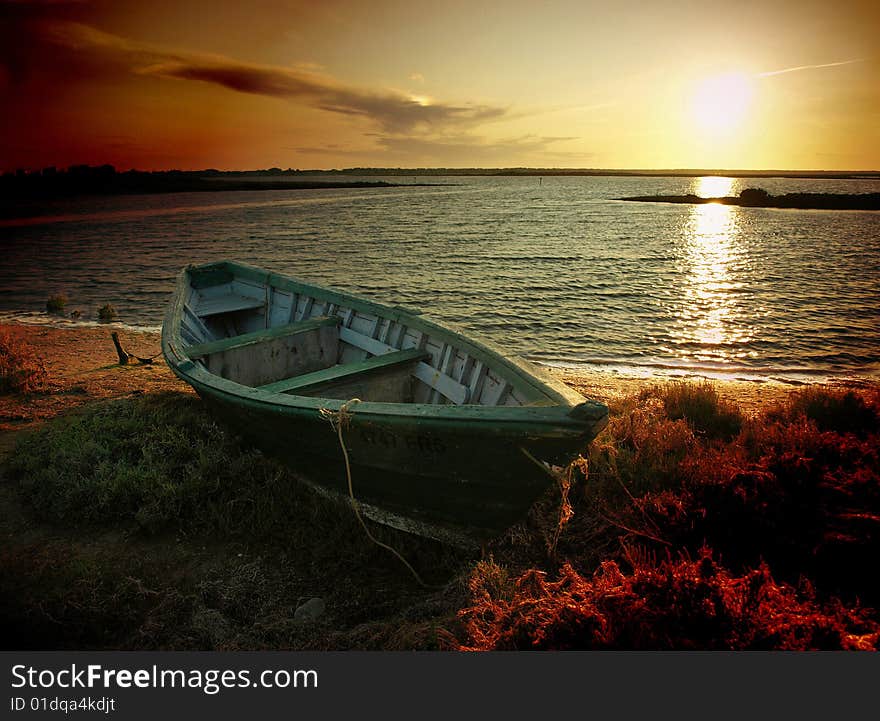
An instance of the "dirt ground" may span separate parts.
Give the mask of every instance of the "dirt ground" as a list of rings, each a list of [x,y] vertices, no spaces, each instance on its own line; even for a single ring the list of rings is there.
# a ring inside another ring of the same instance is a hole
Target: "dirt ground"
[[[125,351],[145,358],[160,353],[160,338],[158,334],[133,331],[116,326],[63,328],[29,325],[0,325],[0,335],[7,334],[30,345],[42,360],[48,373],[46,387],[36,393],[0,395],[0,432],[21,430],[71,409],[96,400],[168,390],[190,391],[190,387],[174,376],[160,355],[149,365],[120,365],[110,332],[117,331]]]

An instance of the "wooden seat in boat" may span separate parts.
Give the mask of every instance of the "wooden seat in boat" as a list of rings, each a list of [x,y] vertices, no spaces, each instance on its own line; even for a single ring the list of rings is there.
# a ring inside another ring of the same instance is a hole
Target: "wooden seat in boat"
[[[309,392],[319,387],[343,381],[351,381],[356,377],[392,369],[402,365],[414,363],[429,358],[430,354],[425,351],[417,349],[408,349],[371,357],[363,361],[336,366],[304,374],[261,386],[260,390],[279,393]]]
[[[326,318],[315,318],[305,321],[285,325],[278,327],[265,329],[190,346],[187,350],[189,357],[193,359],[204,357],[212,354],[234,350],[312,331],[322,327],[338,325],[342,322],[338,316]]]

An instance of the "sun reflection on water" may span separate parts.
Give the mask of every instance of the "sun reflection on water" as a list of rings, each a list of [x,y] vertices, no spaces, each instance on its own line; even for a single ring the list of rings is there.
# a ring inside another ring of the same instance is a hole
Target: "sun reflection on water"
[[[684,295],[674,336],[679,352],[685,359],[697,362],[711,361],[727,363],[745,355],[742,346],[750,340],[748,329],[743,326],[736,293],[742,285],[734,279],[734,269],[741,261],[742,249],[739,242],[738,211],[736,207],[714,203],[693,205],[684,227],[684,260],[686,271],[684,282]],[[730,178],[702,177],[696,184],[695,192],[704,197],[721,197],[729,194],[734,181]]]
[[[733,178],[718,176],[704,176],[695,179],[693,193],[701,197],[712,198],[722,197],[730,195],[735,181]]]

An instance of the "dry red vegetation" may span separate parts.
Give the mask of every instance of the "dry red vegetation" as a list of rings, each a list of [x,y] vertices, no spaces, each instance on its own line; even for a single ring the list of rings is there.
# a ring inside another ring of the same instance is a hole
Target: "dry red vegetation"
[[[754,419],[738,417],[730,407],[712,408],[717,395],[675,389],[665,394],[662,388],[612,418],[609,434],[595,445],[585,495],[559,542],[562,568],[530,569],[512,581],[495,564],[479,564],[471,578],[472,606],[462,611],[467,637],[461,648],[622,649],[877,649],[880,636],[880,583],[874,571],[880,552],[880,400],[877,393],[808,391]],[[623,551],[593,570],[577,540],[578,521],[592,514],[608,519],[607,535],[616,536]],[[624,491],[613,498],[615,484]]]
[[[659,563],[638,562],[630,573],[623,573],[615,561],[605,561],[589,580],[565,564],[554,581],[548,581],[545,573],[532,569],[517,580],[509,599],[493,597],[492,583],[484,580],[485,566],[478,567],[471,579],[471,591],[477,604],[463,613],[471,649],[567,650],[576,649],[689,650],[826,650],[831,649],[874,650],[880,637],[880,625],[859,607],[849,608],[837,601],[820,604],[808,583],[799,589],[775,582],[766,564],[737,577],[719,565],[707,549],[696,561],[684,559]]]
[[[880,437],[873,433],[860,438],[853,434],[819,430],[814,423],[802,418],[789,423],[775,422],[750,430],[754,437],[735,445],[701,450],[682,462],[683,487],[641,497],[635,503],[645,518],[662,531],[664,540],[691,552],[708,543],[728,567],[741,569],[766,561],[777,576],[794,583],[803,575],[813,580],[824,591],[875,604],[880,603],[880,578],[869,570],[880,556]]]
[[[35,353],[31,347],[19,339],[7,333],[1,333],[0,338],[0,393],[21,392],[28,392],[38,389],[45,382],[47,374],[43,361]]]

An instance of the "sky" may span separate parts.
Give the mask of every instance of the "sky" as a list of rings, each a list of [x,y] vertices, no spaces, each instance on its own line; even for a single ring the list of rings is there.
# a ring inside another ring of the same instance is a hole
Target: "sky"
[[[523,0],[484,2],[480,0],[327,0],[302,2],[277,0],[0,0],[0,170],[110,163],[121,169],[426,167],[693,168],[824,170],[880,170],[880,3],[876,0],[663,1]]]

